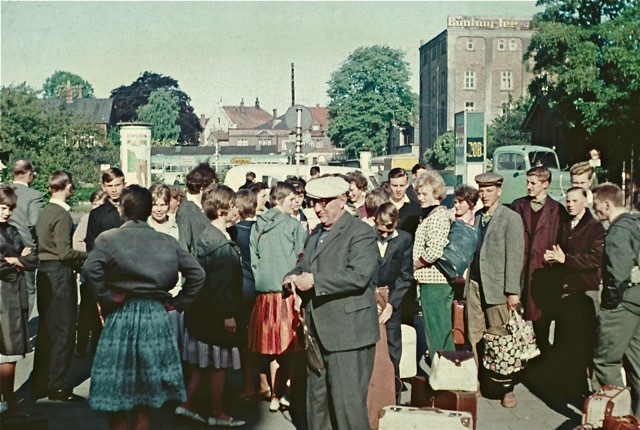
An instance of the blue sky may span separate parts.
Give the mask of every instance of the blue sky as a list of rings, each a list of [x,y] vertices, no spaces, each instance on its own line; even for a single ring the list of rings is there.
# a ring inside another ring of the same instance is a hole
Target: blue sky
[[[227,105],[238,105],[241,99],[252,105],[259,96],[262,108],[284,113],[291,103],[290,64],[295,62],[296,84],[296,102],[310,106],[327,104],[327,83],[332,72],[358,47],[384,44],[404,51],[412,72],[411,86],[418,93],[419,46],[445,29],[447,15],[530,16],[536,12],[535,1],[513,1],[493,2],[479,1],[341,2],[201,1],[145,2],[51,1],[2,1],[1,2],[0,81],[3,85],[24,83],[40,88],[46,78],[56,70],[67,70],[81,76],[93,85],[96,97],[108,97],[112,89],[133,82],[146,70],[177,78],[181,89],[190,96],[197,114],[210,115],[220,99]]]

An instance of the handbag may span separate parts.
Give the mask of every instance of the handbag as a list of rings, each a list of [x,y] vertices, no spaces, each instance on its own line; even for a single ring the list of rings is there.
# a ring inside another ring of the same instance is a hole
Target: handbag
[[[472,351],[448,351],[442,350],[437,351],[432,361],[431,372],[429,376],[429,383],[434,390],[478,391],[478,368]],[[453,329],[447,336],[443,344],[443,350],[449,337],[455,331],[460,329]]]
[[[316,340],[312,335],[306,323],[304,315],[304,309],[301,308],[300,310],[296,312],[302,328],[305,352],[309,366],[318,374],[324,368],[324,364],[320,350]],[[295,300],[301,300],[297,296],[295,284],[292,281],[291,286],[291,293],[296,296]]]
[[[452,220],[447,238],[448,242],[444,249],[442,256],[433,265],[451,282],[456,279],[463,277],[465,271],[470,265],[472,259],[477,247],[480,233],[479,229],[467,224],[463,220]]]
[[[482,359],[483,367],[498,374],[507,376],[520,371],[524,368],[529,360],[539,355],[540,351],[537,346],[535,339],[535,335],[533,331],[516,311],[511,310],[509,320],[501,326],[493,327],[486,331],[483,336],[484,344],[484,353]]]

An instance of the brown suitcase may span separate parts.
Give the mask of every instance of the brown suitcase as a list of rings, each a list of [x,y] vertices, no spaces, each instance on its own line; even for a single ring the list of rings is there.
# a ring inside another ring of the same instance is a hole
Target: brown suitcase
[[[452,326],[454,330],[453,335],[454,345],[465,345],[465,333],[466,335],[465,326],[465,321],[464,317],[466,302],[465,300],[454,300],[452,304]]]
[[[431,407],[446,410],[463,412],[467,412],[471,414],[473,418],[473,428],[475,429],[477,425],[477,392],[459,391],[432,391],[423,377],[417,376],[412,378],[411,383],[411,406],[418,407]]]
[[[605,416],[612,416],[617,417],[629,415],[631,411],[631,400],[630,389],[606,384],[598,391],[585,400],[583,411],[583,418],[582,425],[589,424],[597,428],[602,428]]]
[[[604,417],[603,423],[602,430],[640,430],[640,419],[636,417],[631,415],[627,416],[616,417],[608,415]]]

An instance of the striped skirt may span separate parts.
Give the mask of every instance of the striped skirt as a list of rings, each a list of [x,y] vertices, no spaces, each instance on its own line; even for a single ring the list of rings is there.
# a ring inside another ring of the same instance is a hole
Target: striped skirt
[[[258,294],[251,317],[249,328],[249,350],[265,355],[280,355],[292,352],[297,352],[302,350],[299,342],[297,329],[300,324],[294,308],[294,296],[283,299],[281,292]]]
[[[183,340],[181,354],[183,360],[200,368],[212,367],[216,369],[241,369],[239,348],[225,348],[218,346],[205,343],[200,341],[194,337],[190,336],[187,328],[185,327],[183,333]]]

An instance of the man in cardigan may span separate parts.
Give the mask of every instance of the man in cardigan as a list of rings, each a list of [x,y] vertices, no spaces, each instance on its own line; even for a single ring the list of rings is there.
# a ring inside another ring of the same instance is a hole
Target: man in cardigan
[[[42,210],[36,225],[40,265],[37,276],[38,295],[37,303],[40,319],[34,361],[32,396],[38,398],[48,395],[50,400],[65,401],[85,400],[68,389],[66,379],[72,356],[74,343],[77,306],[77,288],[75,271],[79,270],[86,256],[84,252],[73,250],[72,245],[73,222],[66,202],[71,195],[73,187],[71,175],[63,171],[56,171],[49,177],[48,184],[51,195],[50,203]]]

